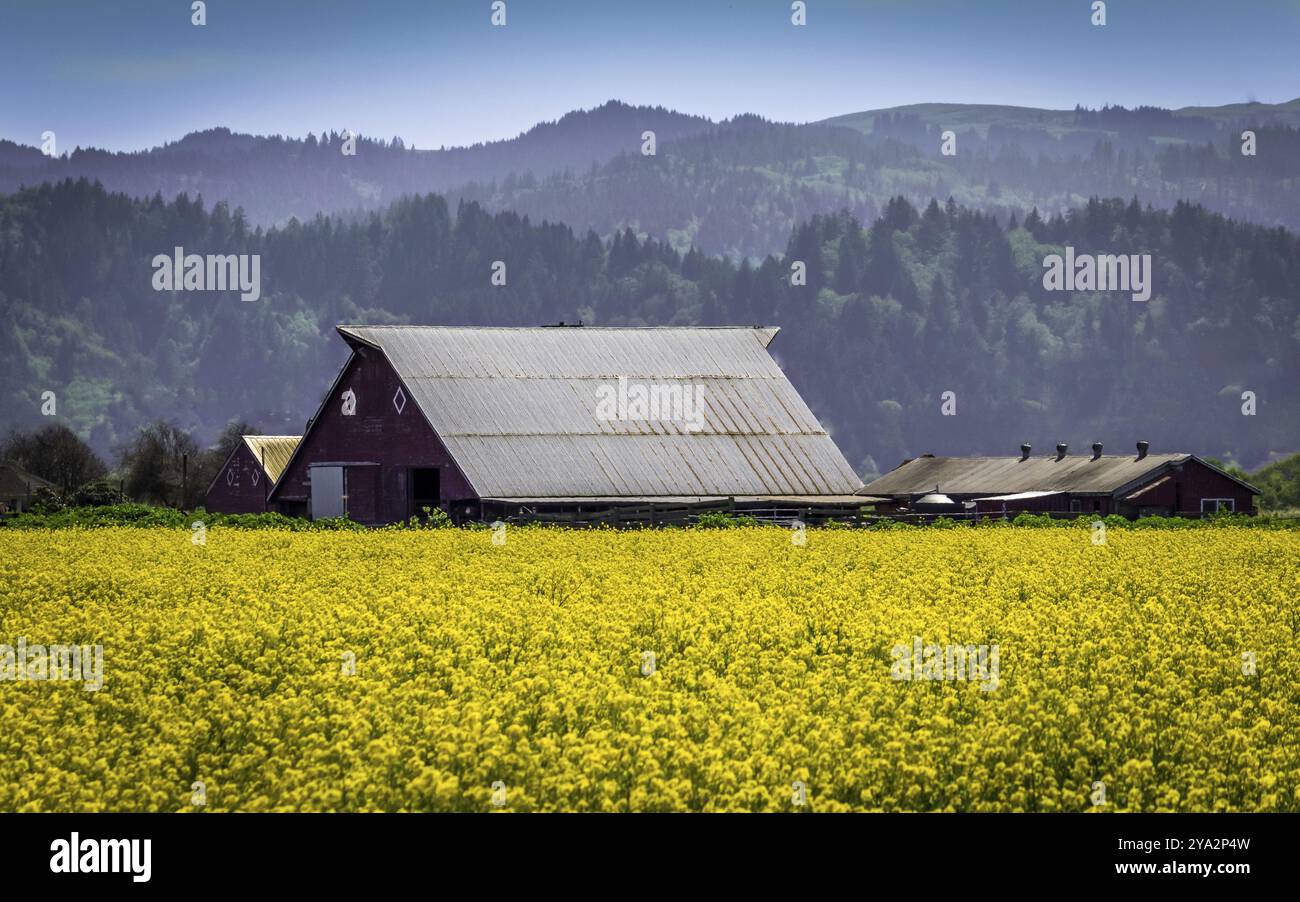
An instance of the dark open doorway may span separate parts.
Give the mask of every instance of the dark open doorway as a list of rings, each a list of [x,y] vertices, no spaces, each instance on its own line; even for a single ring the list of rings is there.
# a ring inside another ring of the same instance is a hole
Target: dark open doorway
[[[440,470],[436,468],[412,468],[411,473],[411,504],[410,515],[425,519],[423,508],[427,507],[431,509],[439,506],[440,500]]]

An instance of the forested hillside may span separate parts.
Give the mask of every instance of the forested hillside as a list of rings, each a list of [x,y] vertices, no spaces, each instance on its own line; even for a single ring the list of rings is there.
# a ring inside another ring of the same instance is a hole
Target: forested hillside
[[[239,214],[189,200],[134,200],[82,181],[42,186],[0,200],[0,428],[39,426],[42,391],[56,392],[59,416],[106,453],[148,420],[169,416],[208,440],[237,417],[272,433],[299,431],[346,354],[332,327],[339,323],[537,324],[580,319],[591,324],[775,324],[784,327],[772,349],[794,382],[864,475],[919,453],[1012,453],[1026,439],[1042,449],[1065,440],[1081,453],[1093,439],[1125,451],[1143,437],[1157,450],[1198,451],[1250,468],[1300,446],[1300,416],[1294,366],[1300,347],[1300,243],[1291,231],[1237,223],[1187,203],[1165,212],[1122,200],[1094,200],[1067,216],[1009,221],[951,204],[890,201],[869,228],[844,213],[802,221],[786,239],[784,252],[753,265],[678,250],[624,230],[605,243],[593,234],[427,195],[402,200],[386,211],[345,223],[324,217],[269,230],[251,229]],[[1123,292],[1045,292],[1042,259],[1067,243],[1082,253],[1151,253],[1155,272],[1152,300],[1139,304]],[[177,246],[198,254],[261,254],[262,300],[242,303],[235,293],[154,291],[150,259]],[[791,285],[792,262],[807,263],[808,285]],[[956,394],[956,416],[940,415],[942,392]],[[507,285],[489,282],[494,260],[506,263]],[[1257,396],[1257,415],[1241,414],[1245,390]]]
[[[1154,108],[1051,111],[1022,108],[932,104],[853,114],[819,123],[791,126],[744,115],[719,123],[670,111],[612,102],[538,126],[516,139],[466,148],[415,150],[393,141],[358,140],[355,156],[344,155],[342,138],[334,130],[302,140],[241,135],[217,128],[144,153],[118,154],[83,149],[54,161],[35,149],[0,140],[0,191],[84,175],[133,196],[173,198],[181,192],[242,208],[252,225],[283,225],[293,216],[383,209],[400,196],[434,191],[483,205],[593,230],[604,239],[629,225],[642,236],[668,241],[678,249],[757,259],[781,251],[794,225],[815,215],[847,210],[868,222],[896,195],[922,206],[933,196],[1004,217],[1015,211],[1065,212],[1096,196],[1120,196],[1167,209],[1186,199],[1234,218],[1300,230],[1300,101],[1174,111]],[[655,155],[642,154],[642,134],[649,129],[658,138]],[[1255,131],[1255,155],[1242,155],[1241,131]],[[944,130],[954,133],[953,156],[940,152]]]
[[[709,253],[756,257],[777,251],[796,223],[813,215],[847,209],[863,220],[873,220],[890,198],[902,195],[920,207],[931,197],[947,198],[1001,217],[1030,210],[1065,212],[1096,196],[1138,197],[1141,203],[1168,209],[1184,199],[1250,222],[1300,229],[1300,133],[1287,117],[1267,115],[1231,123],[1175,116],[1166,110],[1111,110],[1066,113],[1071,124],[1013,125],[922,116],[908,111],[802,126],[777,124],[742,116],[710,131],[662,144],[654,157],[627,152],[594,169],[464,186],[450,193],[488,206],[571,223],[607,235],[626,226],[685,250],[692,245]],[[1248,126],[1256,131],[1256,156],[1242,156],[1240,134]],[[949,127],[955,133],[954,156],[941,154],[942,132]]]

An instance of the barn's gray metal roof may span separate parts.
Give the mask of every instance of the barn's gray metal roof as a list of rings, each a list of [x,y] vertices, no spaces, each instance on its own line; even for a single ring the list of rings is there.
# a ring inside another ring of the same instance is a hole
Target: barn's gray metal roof
[[[1041,456],[1022,460],[1018,457],[975,457],[967,458],[924,456],[908,461],[865,486],[861,492],[876,495],[900,496],[938,490],[950,495],[998,495],[1029,492],[1113,493],[1168,467],[1195,460],[1218,471],[1222,471],[1188,453],[1149,454],[1140,460],[1135,455],[1104,455],[1094,460],[1091,455]],[[1258,491],[1245,483],[1240,483],[1253,491]]]
[[[345,339],[383,352],[480,497],[772,496],[850,494],[862,486],[842,454],[766,350],[777,328],[471,328],[416,326],[339,326]],[[620,376],[634,384],[702,387],[704,416],[698,432],[679,421],[597,418],[598,387],[616,387]]]

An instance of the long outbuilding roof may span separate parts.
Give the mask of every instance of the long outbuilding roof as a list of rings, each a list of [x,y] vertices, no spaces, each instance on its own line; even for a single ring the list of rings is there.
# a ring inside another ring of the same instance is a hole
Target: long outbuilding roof
[[[950,495],[1004,495],[1017,493],[1066,492],[1081,494],[1112,494],[1153,474],[1194,460],[1219,472],[1224,472],[1187,452],[1145,455],[1103,455],[1094,459],[1091,455],[1041,456],[1024,459],[1017,457],[939,457],[927,455],[910,460],[866,485],[862,492],[874,495],[902,496],[938,490]],[[1224,473],[1228,477],[1257,493],[1257,489]]]
[[[776,328],[637,328],[583,327],[501,328],[410,326],[338,326],[348,343],[377,349],[383,353],[480,498],[722,496],[810,496],[854,494],[862,485],[838,448],[767,351]],[[621,378],[628,384],[688,387],[702,391],[698,429],[680,419],[622,419],[597,416],[601,388],[616,389]]]

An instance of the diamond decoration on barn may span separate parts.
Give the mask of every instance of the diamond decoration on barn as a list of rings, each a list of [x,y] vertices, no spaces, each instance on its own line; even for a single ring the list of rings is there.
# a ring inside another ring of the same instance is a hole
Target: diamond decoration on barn
[[[407,401],[407,399],[400,385],[392,400],[398,414],[401,414]]]
[[[226,482],[228,486],[234,486],[234,476],[235,476],[233,467],[227,469],[226,474]]]

